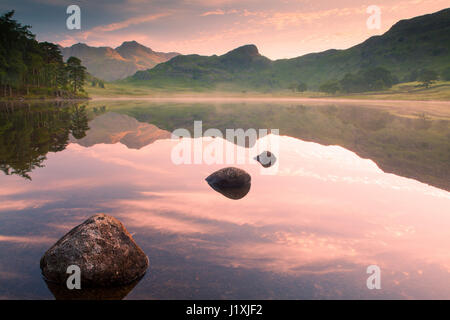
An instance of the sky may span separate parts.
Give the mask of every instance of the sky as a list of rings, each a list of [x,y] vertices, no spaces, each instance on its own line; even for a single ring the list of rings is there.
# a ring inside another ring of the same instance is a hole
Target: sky
[[[254,43],[262,54],[272,59],[290,58],[313,52],[318,52],[330,49],[344,49],[357,44],[372,36],[384,33],[397,21],[442,10],[449,6],[449,0],[320,0],[122,0],[70,1],[60,0],[2,0],[0,4],[0,13],[14,9],[16,19],[23,24],[30,24],[39,41],[51,41],[66,47],[79,42],[94,46],[118,47],[122,42],[134,40],[157,51],[207,55],[222,54],[242,45]],[[66,12],[67,6],[77,4],[81,10],[81,30],[67,30],[66,21],[69,16]],[[366,11],[369,6],[376,6],[380,8],[380,28],[370,29],[366,23],[371,14]]]

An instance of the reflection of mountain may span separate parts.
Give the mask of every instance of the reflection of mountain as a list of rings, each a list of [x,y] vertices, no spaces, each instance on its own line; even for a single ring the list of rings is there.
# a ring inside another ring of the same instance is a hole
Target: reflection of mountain
[[[126,110],[140,121],[151,122],[160,127],[171,131],[177,128],[186,128],[193,134],[193,119],[203,119],[203,129],[216,128],[225,133],[226,128],[280,128],[280,134],[326,145],[338,145],[357,153],[360,157],[372,159],[383,171],[415,179],[446,190],[450,190],[450,122],[447,116],[436,119],[425,114],[418,116],[414,111],[410,111],[411,115],[406,117],[392,114],[385,110],[341,104],[318,105],[276,104],[248,104],[244,109],[240,103],[211,106],[211,104],[185,104],[182,109],[176,105],[160,104],[149,107],[133,108],[127,106]],[[423,110],[423,104],[412,103],[408,108],[412,110]]]
[[[171,133],[165,130],[160,129],[154,125],[140,122],[133,118],[126,115],[112,112],[107,113],[99,116],[89,122],[89,130],[84,138],[78,140],[72,137],[70,139],[71,142],[87,147],[102,143],[109,144],[114,144],[119,142],[131,149],[139,149],[160,139],[167,139],[171,137]]]

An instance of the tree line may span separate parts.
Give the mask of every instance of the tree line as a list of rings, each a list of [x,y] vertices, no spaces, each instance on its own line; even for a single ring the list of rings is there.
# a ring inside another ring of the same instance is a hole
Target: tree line
[[[81,64],[81,60],[75,57],[70,57],[65,63],[58,45],[48,42],[39,42],[35,39],[35,35],[29,30],[32,27],[26,25],[22,25],[13,19],[14,11],[10,11],[0,16],[0,96],[5,97],[11,97],[34,94],[59,97],[76,97],[83,96],[84,91],[83,87],[86,79],[86,68]]]
[[[334,94],[338,92],[347,93],[358,93],[385,90],[400,82],[397,77],[388,70],[382,67],[375,67],[369,69],[361,70],[356,73],[347,73],[341,80],[334,79],[323,82],[319,87],[319,91]],[[423,69],[413,71],[403,80],[406,82],[417,81],[421,83],[419,85],[427,88],[436,80],[441,79],[446,81],[450,81],[450,68],[446,68],[441,74],[433,70]]]

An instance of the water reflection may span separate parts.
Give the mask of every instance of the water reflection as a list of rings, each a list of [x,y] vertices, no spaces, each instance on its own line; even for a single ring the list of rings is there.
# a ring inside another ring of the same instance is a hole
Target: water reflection
[[[449,215],[450,193],[413,180],[385,173],[371,160],[363,159],[341,147],[325,146],[288,137],[281,137],[278,174],[263,176],[259,162],[249,163],[240,166],[252,175],[252,191],[239,201],[231,201],[212,192],[203,179],[212,171],[220,169],[223,165],[175,165],[169,160],[172,148],[178,141],[167,139],[157,141],[137,151],[120,144],[99,144],[89,148],[72,143],[62,152],[49,155],[47,167],[35,171],[33,184],[24,185],[22,180],[2,176],[16,193],[6,197],[11,203],[9,213],[14,203],[29,198],[49,199],[50,203],[33,209],[34,214],[28,218],[32,226],[36,224],[35,218],[39,217],[39,226],[28,231],[36,235],[43,234],[57,238],[94,211],[108,213],[122,220],[149,257],[151,265],[146,278],[129,294],[129,298],[327,298],[383,297],[394,298],[417,297],[450,297]],[[365,268],[373,263],[382,268],[382,292],[367,291]],[[1,234],[14,229],[10,220],[2,220]],[[248,149],[253,157],[258,150]],[[211,143],[210,139],[204,141],[204,147]]]
[[[45,281],[48,288],[55,298],[57,300],[121,300],[125,298],[133,289],[137,285],[141,279],[139,279],[127,285],[115,287],[83,288],[79,289],[69,290],[67,287],[47,281]]]
[[[34,169],[43,167],[48,152],[58,152],[64,150],[69,142],[69,135],[70,133],[79,138],[83,137],[88,129],[88,118],[85,106],[72,105],[72,106],[63,105],[57,106],[53,104],[24,104],[22,105],[0,106],[0,169],[7,175],[15,174],[27,179],[31,180],[30,174]]]
[[[74,135],[71,139],[71,142],[77,143],[83,146],[88,147],[101,143],[113,144],[116,143],[121,143],[132,149],[139,149],[152,143],[160,139],[166,139],[171,137],[171,133],[165,130],[160,129],[154,125],[140,122],[129,116],[112,112],[105,112],[105,113],[94,118],[89,124],[90,129],[84,137],[78,137]]]
[[[194,120],[203,120],[203,129],[217,128],[223,132],[229,128],[242,128],[246,130],[250,128],[280,128],[280,134],[326,145],[339,145],[356,153],[361,157],[372,159],[384,171],[415,179],[449,191],[450,187],[450,127],[448,105],[439,105],[432,107],[425,103],[407,103],[403,102],[387,103],[379,107],[366,106],[353,104],[325,102],[319,103],[310,102],[301,104],[297,103],[228,103],[224,102],[208,103],[164,103],[132,102],[127,101],[109,105],[110,110],[132,116],[139,121],[153,124],[164,130],[172,131],[178,128],[188,128],[192,135]],[[403,115],[391,113],[397,111]]]
[[[149,257],[150,267],[146,275],[125,298],[132,299],[205,299],[218,298],[242,299],[375,298],[450,298],[450,215],[450,196],[448,192],[415,180],[384,172],[375,162],[339,146],[327,146],[282,135],[277,156],[278,170],[275,175],[262,174],[267,170],[255,161],[238,165],[252,176],[252,190],[238,201],[232,201],[214,192],[203,178],[224,166],[215,164],[177,165],[171,162],[171,151],[179,141],[168,139],[158,139],[138,150],[127,147],[121,139],[102,141],[122,142],[113,144],[99,143],[86,147],[76,141],[67,145],[63,151],[47,153],[45,167],[34,169],[32,183],[18,176],[0,176],[0,256],[9,258],[0,260],[0,298],[53,298],[41,278],[38,261],[50,244],[93,214],[103,212],[119,218]],[[366,267],[373,264],[380,266],[382,273],[382,290],[368,290],[366,286]],[[431,127],[419,130],[411,143],[426,137],[434,137],[436,123],[432,122]],[[403,120],[393,117],[386,129],[403,128]],[[322,120],[321,111],[307,110],[305,115]],[[247,159],[251,159],[261,151],[247,147]],[[441,166],[442,180],[447,179],[446,165]],[[207,148],[213,140],[204,138],[203,148]],[[412,160],[412,168],[424,162]],[[385,139],[391,137],[383,130]],[[443,152],[444,143],[437,149]],[[324,125],[323,130],[332,130]]]
[[[214,185],[209,184],[214,190],[220,193],[226,197],[230,199],[237,200],[241,199],[247,195],[250,190],[251,185],[252,184],[248,183],[244,185],[237,187],[222,187]]]
[[[382,109],[340,104],[267,104],[228,103],[214,104],[191,104],[132,102],[128,101],[101,107],[93,106],[91,111],[83,109],[78,112],[75,105],[68,107],[43,104],[23,107],[12,104],[0,107],[0,167],[7,174],[19,174],[29,179],[31,170],[45,164],[45,153],[62,151],[67,143],[67,128],[71,130],[72,136],[69,141],[86,146],[90,146],[100,143],[122,143],[130,148],[139,149],[159,139],[168,138],[171,131],[178,128],[186,128],[192,132],[194,120],[203,120],[203,129],[217,128],[223,132],[230,128],[280,128],[280,134],[320,143],[324,145],[339,145],[355,152],[362,157],[374,160],[383,171],[419,180],[446,190],[450,190],[450,139],[449,116],[444,107],[430,108],[425,105],[412,105],[403,111],[407,115],[399,116],[386,111],[386,106]],[[36,122],[19,122],[31,117]],[[91,129],[85,132],[87,118]],[[429,115],[420,110],[431,110]],[[42,114],[44,119],[39,124]]]

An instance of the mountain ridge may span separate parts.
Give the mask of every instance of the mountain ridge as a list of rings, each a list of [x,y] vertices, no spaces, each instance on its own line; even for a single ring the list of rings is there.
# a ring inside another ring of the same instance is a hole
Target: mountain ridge
[[[59,47],[65,61],[72,55],[82,60],[83,65],[87,68],[88,72],[94,76],[103,80],[112,81],[122,79],[132,75],[139,70],[144,70],[153,68],[157,64],[167,61],[180,54],[175,52],[164,53],[155,51],[133,40],[123,42],[121,45],[115,48],[105,46],[97,47],[93,47],[83,43],[78,43],[68,47]]]
[[[259,54],[258,48],[254,45],[246,45],[232,50],[220,56],[180,55],[149,70],[139,71],[124,81],[131,82],[138,82],[142,85],[147,85],[151,87],[218,88],[228,85],[237,88],[247,88],[269,90],[274,89],[287,88],[294,82],[302,82],[307,84],[309,88],[317,89],[320,84],[331,79],[340,79],[347,73],[352,73],[372,67],[383,67],[391,71],[397,78],[402,79],[418,68],[426,68],[437,71],[450,66],[450,7],[437,12],[399,21],[382,35],[372,36],[361,43],[347,49],[340,50],[332,49],[288,59],[271,60]]]

